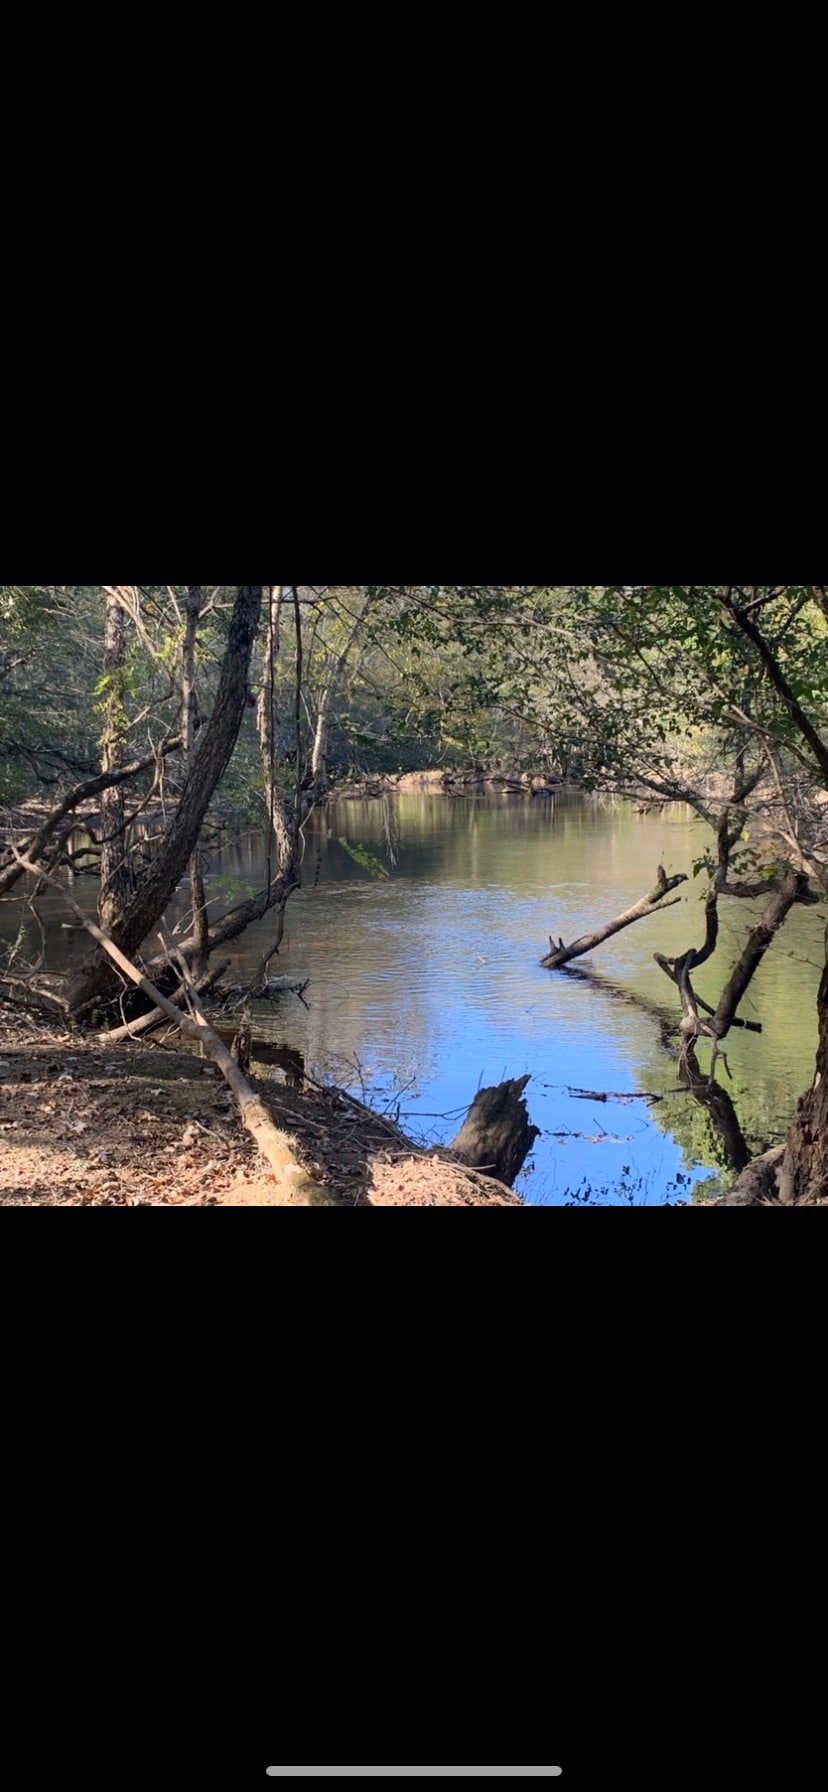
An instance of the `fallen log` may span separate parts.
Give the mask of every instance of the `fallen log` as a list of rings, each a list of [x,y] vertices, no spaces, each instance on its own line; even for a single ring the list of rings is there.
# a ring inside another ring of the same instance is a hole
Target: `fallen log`
[[[680,901],[678,897],[669,902],[663,900],[670,892],[687,880],[687,874],[679,874],[668,878],[663,867],[659,866],[656,884],[649,894],[609,923],[581,937],[568,947],[559,939],[557,947],[550,935],[550,952],[540,961],[543,968],[558,968],[587,953],[633,923]]]
[[[87,917],[60,883],[11,846],[12,851],[25,870],[43,879],[58,891],[92,937],[127,979],[142,991],[156,1007],[162,1010],[190,1037],[202,1044],[204,1051],[221,1072],[233,1095],[242,1122],[268,1163],[287,1202],[305,1205],[340,1205],[329,1191],[316,1183],[296,1161],[291,1139],[276,1127],[263,1104],[209,1024],[191,983],[188,992],[193,1012],[189,1015],[182,1012],[148,980],[103,931]]]
[[[511,1188],[541,1130],[530,1123],[526,1103],[522,1096],[530,1075],[478,1091],[459,1132],[446,1148],[465,1164],[492,1176]]]
[[[701,1202],[702,1206],[725,1205],[752,1205],[779,1204],[780,1196],[779,1177],[786,1148],[785,1144],[775,1147],[749,1162],[738,1177],[728,1194],[709,1202]]]

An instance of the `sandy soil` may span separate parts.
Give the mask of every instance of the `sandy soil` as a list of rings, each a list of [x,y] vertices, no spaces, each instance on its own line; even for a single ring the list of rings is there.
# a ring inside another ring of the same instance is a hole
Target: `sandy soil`
[[[217,1069],[180,1048],[134,1042],[112,1048],[41,1025],[6,1006],[0,1007],[0,1205],[280,1205],[270,1173],[240,1123],[233,1101]],[[250,1076],[276,1124],[295,1139],[298,1159],[345,1205],[525,1205],[510,1190],[436,1152],[421,1152],[389,1122],[338,1091],[308,1085],[301,1091],[256,1075]]]

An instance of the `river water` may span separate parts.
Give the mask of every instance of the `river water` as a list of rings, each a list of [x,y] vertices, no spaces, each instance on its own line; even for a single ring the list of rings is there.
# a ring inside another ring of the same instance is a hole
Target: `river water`
[[[335,1081],[398,1115],[404,1129],[416,1138],[447,1142],[478,1087],[528,1073],[527,1104],[541,1135],[517,1188],[530,1203],[660,1203],[718,1191],[732,1181],[723,1138],[707,1108],[679,1085],[676,993],[652,959],[655,950],[673,956],[704,939],[704,876],[681,887],[678,905],[633,925],[566,972],[540,969],[550,934],[569,941],[628,907],[652,887],[659,863],[670,873],[687,871],[712,841],[709,831],[680,805],[641,817],[630,804],[565,796],[554,799],[492,794],[451,797],[419,791],[374,801],[338,803],[311,819],[300,890],[288,906],[283,946],[270,971],[292,981],[310,979],[304,1001],[285,995],[258,1017],[272,1037],[301,1051],[314,1077]],[[815,1003],[821,965],[825,907],[795,909],[761,966],[741,1010],[763,1033],[731,1032],[716,1072],[751,1151],[777,1141],[789,1122],[797,1097],[812,1080],[817,1036]],[[253,832],[228,841],[207,867],[211,912],[218,914],[264,881],[265,836]],[[719,952],[693,979],[699,994],[713,1004],[762,905],[723,899]],[[233,975],[252,971],[275,930],[271,916],[236,946]],[[63,934],[65,956],[85,950],[81,938]],[[353,853],[375,859],[387,875],[375,877]],[[699,1065],[707,1073],[711,1048],[699,1046]]]

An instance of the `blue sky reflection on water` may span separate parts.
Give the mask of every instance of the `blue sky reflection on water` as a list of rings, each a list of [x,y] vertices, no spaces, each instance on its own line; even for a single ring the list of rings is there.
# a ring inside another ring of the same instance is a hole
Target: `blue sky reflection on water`
[[[304,1053],[312,1074],[401,1107],[401,1123],[413,1137],[448,1142],[478,1087],[531,1073],[526,1095],[532,1119],[543,1131],[518,1189],[533,1204],[558,1204],[588,1184],[609,1199],[658,1204],[723,1171],[722,1147],[703,1108],[678,1089],[675,992],[652,959],[655,950],[672,957],[703,939],[704,878],[683,885],[679,904],[627,929],[564,973],[539,968],[550,934],[569,941],[627,908],[653,885],[657,866],[688,873],[712,836],[683,806],[640,817],[630,804],[566,797],[555,802],[500,796],[453,798],[402,792],[391,803],[342,803],[312,818],[300,890],[288,906],[283,948],[270,970],[287,980],[309,979],[307,1010],[292,996],[265,1011],[268,1032]],[[763,1027],[762,1035],[732,1032],[725,1047],[732,1080],[719,1072],[752,1151],[776,1142],[788,1125],[798,1096],[812,1081],[816,1043],[816,996],[823,957],[825,908],[796,908],[761,965],[740,1012]],[[260,832],[228,839],[208,865],[207,888],[212,914],[218,914],[263,882],[266,844]],[[762,904],[722,901],[719,952],[693,978],[699,995],[714,1003]],[[62,899],[49,895],[41,900],[56,969],[76,961],[87,948],[81,935],[61,931]],[[273,916],[247,933],[236,949],[230,974],[251,975],[274,936]],[[342,838],[381,859],[389,875],[377,882],[356,868]],[[618,1094],[646,1091],[664,1098],[658,1103],[579,1100],[571,1089]],[[706,1072],[710,1050],[700,1047],[699,1063]],[[184,917],[184,897],[168,918]]]
[[[587,959],[588,977],[544,971],[538,965],[550,932],[569,940],[636,901],[654,881],[656,866],[689,871],[703,838],[699,826],[683,807],[642,818],[629,806],[570,800],[554,805],[500,797],[458,799],[418,795],[397,798],[398,845],[388,879],[376,882],[357,872],[339,842],[342,836],[384,858],[386,825],[382,804],[339,804],[309,844],[306,886],[291,903],[278,974],[310,977],[308,1014],[295,1003],[284,1008],[278,1030],[305,1053],[313,1073],[400,1105],[404,1128],[439,1142],[450,1139],[477,1087],[529,1072],[528,1105],[542,1136],[518,1188],[534,1204],[558,1204],[588,1184],[604,1199],[656,1203],[685,1196],[690,1185],[718,1173],[716,1141],[706,1115],[688,1095],[677,1095],[676,1054],[658,1018],[678,1019],[670,985],[652,961],[654,950],[674,955],[703,934],[699,883],[685,885],[681,904],[628,929]],[[733,1033],[726,1048],[733,1082],[720,1072],[753,1147],[788,1122],[796,1097],[811,1079],[816,1041],[815,1010],[824,910],[796,910],[784,935],[784,950],[771,950],[742,1011],[765,1026],[764,1038]],[[731,903],[723,912],[721,960],[697,979],[701,995],[714,998],[755,914],[752,905]],[[645,1090],[668,1097],[658,1105],[576,1099],[569,1088],[630,1094]],[[245,941],[245,961],[257,958],[266,928]]]
[[[378,970],[353,995],[377,1026],[363,1075],[374,1092],[384,1088],[391,1094],[410,1076],[416,1077],[416,1090],[399,1092],[405,1125],[420,1128],[442,1142],[450,1137],[476,1088],[530,1071],[532,1079],[527,1091],[530,1114],[544,1135],[535,1146],[533,1170],[522,1178],[519,1190],[534,1202],[555,1202],[586,1183],[598,1188],[624,1179],[638,1199],[662,1199],[682,1166],[682,1150],[651,1123],[647,1103],[628,1105],[585,1101],[569,1094],[569,1088],[630,1093],[641,1086],[634,1073],[637,1037],[653,1029],[645,1017],[608,1015],[605,995],[544,971],[530,961],[524,943],[498,935],[499,895],[489,898],[493,912],[487,917],[487,902],[464,903],[460,912],[446,914],[444,892],[435,888],[431,948],[439,953],[439,973],[423,954],[420,972],[398,998],[397,1027],[389,1034],[380,1023],[386,1000],[397,1002],[386,970]],[[469,957],[470,915],[479,923],[472,942],[489,950]],[[453,1112],[458,1118],[448,1123],[431,1117]],[[426,1032],[425,1051],[413,1043]],[[390,981],[395,986],[399,969],[395,966]],[[536,930],[526,938],[545,938]]]

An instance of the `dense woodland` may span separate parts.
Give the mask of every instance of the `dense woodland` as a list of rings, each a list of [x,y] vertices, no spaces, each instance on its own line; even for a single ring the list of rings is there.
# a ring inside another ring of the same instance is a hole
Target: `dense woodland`
[[[828,884],[828,587],[0,587],[0,901],[14,920],[0,958],[0,1020],[26,1012],[84,1037],[143,1038],[170,1013],[211,1053],[274,1176],[287,1176],[297,1198],[325,1204],[329,1192],[302,1168],[246,1078],[245,1032],[254,1002],[267,992],[289,899],[302,880],[303,829],[331,793],[417,771],[499,780],[517,789],[534,779],[629,797],[640,805],[686,802],[706,824],[707,847],[687,872],[669,878],[654,865],[637,906],[574,941],[549,939],[544,961],[551,974],[667,905],[687,877],[704,880],[697,932],[677,958],[655,957],[674,990],[676,1071],[715,1098],[715,1065],[754,977],[794,905],[825,903]],[[813,1085],[804,1091],[786,1142],[745,1166],[734,1185],[733,1202],[807,1204],[828,1200],[828,960],[818,994],[819,1045]],[[268,876],[221,912],[204,895],[205,844],[225,824],[243,817],[270,829]],[[246,928],[272,915],[271,942],[242,1000],[232,1039],[224,1042],[209,1022],[210,1001]],[[723,904],[762,900],[715,1005],[699,1001],[692,972],[716,958]],[[49,964],[37,897],[52,885],[64,895],[68,923],[90,929],[89,951],[65,979]],[[498,1148],[497,1173],[508,1184],[532,1142],[519,1086],[510,1084],[510,1121]],[[190,924],[172,940],[163,924],[172,896],[184,886],[190,894]],[[80,880],[96,880],[97,924],[76,905]]]

